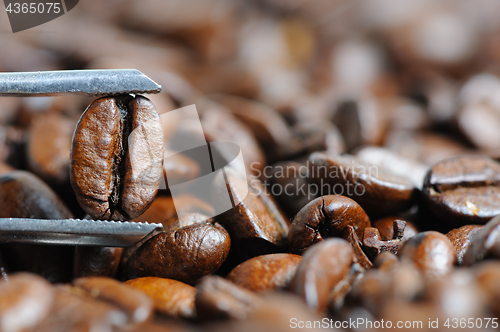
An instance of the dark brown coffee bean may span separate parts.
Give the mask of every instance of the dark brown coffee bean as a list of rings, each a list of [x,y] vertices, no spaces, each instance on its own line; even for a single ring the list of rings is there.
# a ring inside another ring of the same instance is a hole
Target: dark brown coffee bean
[[[215,272],[222,264],[227,257],[230,248],[231,240],[226,230],[212,219],[205,216],[201,216],[202,223],[198,222],[184,227],[172,229],[161,233],[153,237],[140,246],[126,262],[125,273],[128,278],[133,278],[151,276],[173,279],[192,284],[205,275]]]
[[[380,253],[388,251],[396,255],[404,243],[403,241],[404,231],[406,224],[406,222],[402,220],[396,220],[393,225],[394,229],[394,235],[393,239],[383,241],[377,228],[371,227],[365,228],[362,241],[364,250],[368,257],[374,260]]]
[[[454,247],[445,235],[434,231],[426,231],[418,234],[405,242],[402,249],[399,251],[398,255],[402,261],[407,260],[413,262],[426,278],[433,279],[445,276],[452,271],[457,255]]]
[[[175,280],[155,277],[145,277],[126,281],[125,284],[141,291],[148,295],[153,301],[155,311],[160,314],[169,316],[187,318],[191,319],[196,317],[195,308],[195,304],[196,288]]]
[[[215,181],[215,185],[213,191],[213,196],[216,200],[220,197],[227,197],[227,191],[231,192],[235,203],[241,202],[233,208],[215,217],[216,221],[220,222],[228,231],[231,236],[232,246],[241,259],[246,259],[260,255],[285,251],[286,241],[288,230],[288,223],[284,216],[270,196],[265,191],[258,181],[247,182],[234,170],[226,167],[227,185],[220,185],[225,183],[225,181]],[[244,195],[248,192],[246,199]]]
[[[121,257],[123,248],[105,247],[84,247],[80,246],[75,248],[75,254],[73,272],[74,278],[94,276],[115,277],[117,272]]]
[[[81,206],[88,214],[97,219],[112,219],[117,220],[132,219],[140,215],[149,207],[158,191],[162,174],[163,138],[159,117],[150,101],[142,96],[135,97],[123,96],[101,98],[93,102],[81,117],[74,134],[71,152],[70,176],[72,185]]]
[[[151,318],[153,310],[153,302],[147,295],[140,291],[111,278],[101,277],[87,277],[83,278],[80,278],[73,281],[74,285],[84,290],[93,297],[114,304],[126,313],[132,323],[141,323]]]
[[[58,113],[53,113],[38,115],[32,122],[29,132],[27,147],[29,169],[49,183],[60,184],[69,181],[69,170],[71,143],[71,139],[76,122]]]
[[[326,239],[326,240],[313,246],[305,253],[294,278],[291,284],[291,290],[302,298],[310,309],[316,311],[321,311],[325,309],[328,303],[330,293],[337,284],[346,278],[355,259],[354,253],[349,243],[341,239]]]
[[[214,320],[237,319],[245,319],[253,309],[259,305],[262,301],[256,294],[246,289],[236,285],[228,280],[218,276],[208,276],[203,278],[197,287],[196,300],[196,311],[199,319],[203,321]]]
[[[328,195],[316,199],[312,201],[300,210],[294,218],[288,235],[290,251],[293,253],[301,254],[312,245],[329,237],[342,237],[347,226],[352,226],[358,238],[361,239],[365,228],[370,226],[370,222],[368,217],[364,211],[356,202],[349,198],[338,195]]]
[[[469,266],[479,261],[487,259],[496,259],[500,258],[500,215],[491,220],[482,228],[476,233],[469,246],[463,258],[463,263],[465,266]]]
[[[457,254],[457,264],[462,265],[465,254],[475,236],[480,230],[484,226],[478,225],[467,225],[461,227],[457,229],[454,229],[447,233],[446,235],[451,242],[454,246],[456,250]]]
[[[0,326],[2,331],[22,331],[29,330],[33,328],[48,315],[53,302],[54,292],[51,285],[47,281],[40,277],[33,274],[22,273],[9,276],[9,281],[0,281]]]
[[[370,269],[374,266],[372,262],[365,253],[362,247],[362,244],[360,240],[357,236],[352,226],[348,225],[342,234],[342,238],[350,243],[356,257],[356,261],[362,268],[366,269]],[[369,228],[367,227],[365,230]]]
[[[320,195],[331,194],[336,194],[348,196],[360,204],[363,209],[370,215],[386,215],[400,211],[410,207],[414,200],[414,187],[410,180],[405,177],[398,176],[390,171],[380,167],[363,163],[356,158],[348,155],[340,156],[332,156],[322,153],[314,153],[309,157],[310,165],[309,177],[317,186]]]
[[[445,221],[450,225],[456,227],[468,224],[484,224],[493,217],[500,214],[500,164],[486,157],[476,156],[461,156],[441,161],[436,164],[428,171],[425,181],[423,190],[429,208],[436,217]]]
[[[407,241],[410,238],[418,234],[418,230],[414,224],[408,221],[400,218],[390,216],[392,217],[386,217],[378,220],[374,223],[374,227],[375,227],[379,230],[381,238],[384,241],[390,240],[394,238],[394,229],[393,225],[395,220],[405,220],[406,224],[404,231],[404,235],[402,239],[403,242]]]
[[[267,291],[279,289],[286,289],[294,276],[302,257],[297,255],[289,254],[271,254],[252,258],[240,264],[231,271],[227,277],[227,279],[242,287],[258,292],[263,291]]]
[[[27,171],[14,171],[0,176],[0,218],[30,218],[53,219],[64,219],[73,217],[71,213],[52,190],[37,177]],[[3,244],[1,248],[7,265],[11,271],[27,271],[40,274],[52,282],[66,282],[71,279],[72,271],[74,247],[49,246],[45,245]]]

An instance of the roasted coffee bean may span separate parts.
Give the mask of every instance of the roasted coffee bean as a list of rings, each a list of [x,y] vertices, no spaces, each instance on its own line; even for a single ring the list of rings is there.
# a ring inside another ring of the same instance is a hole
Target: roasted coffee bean
[[[153,301],[155,311],[160,314],[169,316],[193,319],[196,315],[195,310],[195,304],[196,288],[175,280],[155,277],[145,277],[126,281],[125,284],[137,289],[148,295]]]
[[[198,215],[194,219],[199,221],[184,227],[179,223],[180,228],[174,228],[156,235],[148,240],[137,249],[127,261],[125,269],[125,273],[128,278],[134,278],[152,276],[173,279],[192,284],[202,277],[216,271],[226,259],[229,252],[231,241],[229,235],[223,227],[210,218]]]
[[[53,219],[64,219],[73,217],[71,213],[52,190],[36,176],[26,171],[14,171],[0,176],[0,218],[30,218]],[[66,282],[71,279],[74,248],[57,246],[43,245],[13,244],[2,244],[1,248],[6,263],[11,271],[27,271],[39,274],[46,278],[51,282]]]
[[[136,323],[141,323],[151,318],[153,307],[153,303],[149,297],[142,292],[113,279],[105,277],[85,277],[73,280],[73,285],[82,289],[89,293],[92,297],[110,302],[126,312],[131,322]]]
[[[239,319],[245,319],[253,309],[259,305],[262,301],[256,294],[246,289],[236,285],[228,280],[218,276],[208,276],[203,278],[197,287],[196,300],[196,310],[198,318],[203,321],[212,320]]]
[[[402,261],[408,260],[414,263],[424,276],[430,279],[435,279],[444,276],[451,272],[457,256],[456,251],[453,245],[445,235],[434,231],[427,231],[418,234],[405,242],[402,249],[399,251],[398,255]]]
[[[240,264],[231,271],[226,278],[238,285],[256,292],[267,291],[281,289],[286,289],[294,276],[302,257],[297,255],[289,254],[271,254],[252,258]]]
[[[159,117],[150,101],[144,97],[121,96],[100,98],[92,103],[83,114],[78,123],[74,134],[71,152],[70,179],[80,204],[85,211],[94,218],[119,220],[132,219],[140,215],[149,207],[158,191],[162,174],[163,138]]]
[[[371,269],[373,266],[373,264],[364,251],[360,240],[357,236],[352,226],[348,225],[342,234],[342,238],[349,242],[354,251],[355,257],[356,255],[356,260],[359,265],[365,269]]]
[[[32,274],[22,273],[10,276],[9,281],[0,281],[0,329],[3,331],[25,331],[33,328],[48,315],[50,309],[53,302],[54,296],[52,287],[47,281],[40,277]]]
[[[301,209],[294,218],[288,235],[290,252],[300,254],[312,245],[329,237],[342,237],[348,226],[352,226],[358,238],[362,239],[363,233],[365,228],[370,226],[370,220],[364,211],[356,202],[349,198],[338,195],[329,195],[315,199]]]
[[[69,170],[71,143],[71,139],[76,122],[69,118],[67,118],[60,114],[52,112],[53,113],[39,115],[33,121],[30,128],[27,146],[28,161],[29,167],[33,172],[49,183],[54,184],[61,184],[69,181]]]
[[[429,208],[436,217],[446,222],[453,227],[458,227],[468,224],[484,224],[493,217],[500,214],[500,164],[486,157],[476,156],[461,156],[441,161],[436,164],[429,170],[425,179],[423,191]]]
[[[309,157],[310,167],[309,178],[317,185],[320,195],[333,194],[339,194],[347,196],[358,202],[365,211],[370,215],[375,215],[382,216],[401,211],[410,207],[414,200],[414,186],[408,178],[399,176],[384,168],[360,162],[357,158],[348,155],[340,156],[332,156],[322,153],[314,153]]]
[[[291,291],[303,299],[311,310],[317,311],[321,311],[325,309],[329,300],[329,295],[336,285],[347,277],[354,262],[355,258],[354,253],[349,243],[341,239],[326,239],[326,240],[313,246],[305,253],[296,273],[291,283]]]
[[[396,220],[393,225],[394,229],[394,235],[393,239],[383,241],[377,228],[371,227],[365,228],[362,241],[364,250],[368,257],[374,260],[380,253],[388,251],[396,255],[404,243],[403,241],[404,231],[406,224],[406,222],[402,220]]]
[[[388,251],[379,254],[374,261],[374,267],[379,270],[383,272],[389,272],[393,271],[397,268],[399,264],[399,260],[397,256],[394,254]]]
[[[284,216],[270,196],[265,191],[263,187],[256,187],[258,181],[246,182],[237,172],[230,168],[226,168],[227,185],[222,181],[216,181],[213,191],[213,196],[216,201],[220,197],[226,197],[228,190],[232,193],[233,198],[236,203],[239,202],[235,207],[215,217],[216,221],[220,222],[228,231],[231,237],[233,247],[241,259],[246,259],[260,255],[285,251],[288,228],[288,223]],[[248,195],[244,199],[244,195],[248,191]],[[220,174],[219,179],[224,175]]]
[[[115,277],[117,272],[121,257],[123,248],[105,247],[84,247],[80,246],[75,248],[75,254],[73,272],[74,278],[94,276],[111,277]]]
[[[487,259],[496,259],[500,258],[500,215],[491,220],[475,234],[473,239],[472,239],[463,259],[463,264],[467,266],[471,265],[479,261]]]
[[[398,220],[402,220],[406,222],[406,225],[404,229],[404,234],[402,240],[404,242],[410,238],[418,234],[417,228],[410,222],[406,220],[395,217],[386,217],[375,221],[374,225],[380,232],[381,239],[385,241],[390,240],[394,238],[394,221]]]
[[[479,263],[474,267],[474,275],[475,275],[477,284],[482,290],[485,295],[490,307],[490,310],[495,313],[497,317],[500,315],[500,285],[498,281],[500,278],[500,263],[494,260],[490,260],[485,262]]]
[[[454,229],[447,233],[446,235],[451,242],[454,246],[456,250],[457,254],[457,264],[462,265],[465,254],[470,246],[473,239],[483,226],[479,225],[467,225],[461,227],[457,229]]]

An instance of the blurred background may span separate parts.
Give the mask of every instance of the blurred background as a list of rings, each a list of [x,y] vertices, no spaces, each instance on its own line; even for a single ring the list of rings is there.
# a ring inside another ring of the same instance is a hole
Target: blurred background
[[[426,166],[452,154],[480,152],[496,158],[500,156],[500,51],[500,2],[493,0],[406,0],[252,0],[141,0],[81,0],[75,9],[46,24],[15,34],[11,32],[5,11],[0,11],[0,71],[26,71],[93,68],[137,68],[163,86],[162,94],[150,96],[160,113],[195,103],[200,111],[207,140],[231,141],[241,146],[247,165],[254,174],[267,165],[284,160],[299,160],[313,151],[327,150],[333,153],[352,152],[364,145],[383,146],[401,156],[417,161]],[[0,159],[9,167],[30,169],[59,191],[64,192],[57,184],[66,183],[72,130],[81,113],[92,100],[87,98],[67,96],[54,98],[0,98]],[[176,127],[174,122],[165,127]]]

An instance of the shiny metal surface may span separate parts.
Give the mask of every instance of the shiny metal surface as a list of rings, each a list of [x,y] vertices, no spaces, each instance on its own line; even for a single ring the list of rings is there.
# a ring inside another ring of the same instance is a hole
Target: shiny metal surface
[[[22,72],[8,72],[0,73],[0,96],[16,96],[20,97],[35,96],[49,96],[63,94],[78,94],[92,96],[97,96],[114,95],[128,93],[140,94],[153,93],[159,93],[162,87],[141,72],[135,69],[117,69],[115,70],[78,70],[56,71]]]
[[[163,230],[162,224],[112,221],[77,219],[48,220],[44,219],[4,218],[0,218],[0,243],[20,243],[43,244],[72,245],[94,246],[127,247],[135,244],[150,234],[156,232]]]

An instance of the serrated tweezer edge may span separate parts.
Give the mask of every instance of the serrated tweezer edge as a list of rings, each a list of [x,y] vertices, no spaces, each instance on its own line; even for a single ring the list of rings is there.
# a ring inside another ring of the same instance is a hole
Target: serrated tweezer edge
[[[161,224],[142,222],[114,221],[100,220],[76,219],[40,219],[18,218],[0,218],[0,243],[23,243],[46,244],[71,245],[103,246],[118,247],[128,247],[140,241],[153,232],[159,232],[164,228]]]

